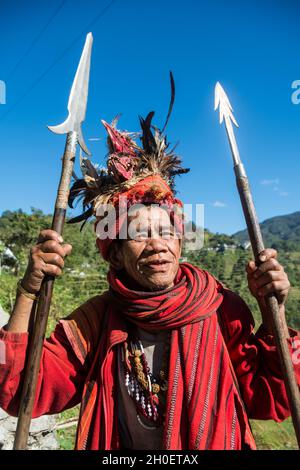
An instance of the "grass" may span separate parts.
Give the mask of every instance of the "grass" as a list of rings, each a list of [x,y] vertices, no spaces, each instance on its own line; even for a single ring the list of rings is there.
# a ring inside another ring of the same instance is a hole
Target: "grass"
[[[73,428],[61,429],[57,430],[56,433],[56,437],[59,444],[59,449],[62,450],[74,450],[75,439],[76,435],[76,426],[71,427]]]
[[[72,425],[74,426],[63,429],[56,430],[56,437],[59,444],[60,450],[73,450],[75,445],[75,441],[76,435],[77,424]],[[67,420],[71,418],[76,418],[78,417],[80,405],[67,410],[59,414],[57,419],[58,423],[62,423]]]
[[[277,423],[274,421],[265,421],[251,420],[252,429],[257,446],[259,450],[297,450],[298,448],[293,426],[291,418],[289,418],[281,423]]]

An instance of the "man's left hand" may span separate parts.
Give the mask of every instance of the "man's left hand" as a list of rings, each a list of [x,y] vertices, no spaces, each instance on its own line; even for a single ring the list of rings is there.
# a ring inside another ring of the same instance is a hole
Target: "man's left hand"
[[[253,260],[249,261],[246,268],[248,281],[248,286],[253,296],[263,305],[264,303],[264,296],[272,293],[276,295],[278,301],[279,307],[283,306],[287,299],[290,287],[290,283],[282,265],[277,261],[277,250],[268,248],[262,251],[259,256],[261,263],[258,268]]]

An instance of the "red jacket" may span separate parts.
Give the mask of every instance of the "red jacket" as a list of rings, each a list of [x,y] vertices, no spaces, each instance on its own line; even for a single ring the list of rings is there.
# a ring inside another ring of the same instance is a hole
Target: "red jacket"
[[[91,378],[91,370],[100,366],[99,375],[105,374],[105,369],[95,361],[101,335],[106,337],[103,364],[109,361],[109,352],[113,346],[125,340],[127,336],[122,319],[118,316],[104,324],[104,314],[107,309],[106,297],[103,295],[94,297],[78,308],[68,317],[60,321],[51,336],[44,341],[41,364],[33,413],[33,418],[46,414],[55,414],[72,407],[81,402],[83,408],[92,395],[94,382]],[[262,325],[254,335],[253,328],[253,318],[247,306],[238,295],[229,291],[225,301],[230,305],[219,317],[220,326],[231,361],[248,417],[256,419],[272,419],[276,421],[282,421],[290,415],[286,394],[273,337],[266,332]],[[18,412],[21,385],[28,339],[28,333],[12,333],[1,329],[0,334],[0,406],[11,415],[17,416]],[[105,410],[106,422],[103,448],[119,448],[118,436],[114,432],[113,422],[114,406],[112,384],[103,381],[103,394],[107,397]],[[296,331],[290,329],[291,338],[287,340],[294,358],[299,360],[299,352],[294,348],[300,344]],[[300,361],[294,360],[294,366],[300,384]],[[255,444],[248,428],[248,442],[251,448],[255,448]],[[94,422],[90,420],[87,425],[94,426]],[[83,424],[79,421],[79,429]]]

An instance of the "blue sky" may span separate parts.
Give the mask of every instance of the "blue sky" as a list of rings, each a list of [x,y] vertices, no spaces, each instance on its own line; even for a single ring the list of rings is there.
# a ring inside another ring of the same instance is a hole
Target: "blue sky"
[[[234,107],[234,114],[240,126],[236,133],[241,155],[247,170],[260,220],[300,210],[300,163],[299,152],[300,106],[292,103],[292,82],[300,79],[299,34],[299,6],[296,1],[253,1],[137,0],[56,0],[40,2],[32,0],[0,0],[0,79],[6,83],[6,104],[0,104],[0,143],[1,161],[0,184],[0,211],[21,208],[29,212],[31,206],[52,213],[60,171],[60,163],[65,137],[50,133],[45,125],[57,125],[66,118],[68,96],[87,32],[92,31],[94,37],[87,116],[83,128],[85,138],[92,152],[92,160],[103,165],[105,158],[105,133],[100,122],[101,118],[109,121],[121,111],[120,127],[132,131],[139,130],[138,117],[153,109],[157,112],[155,122],[160,127],[165,119],[169,100],[169,70],[173,71],[176,84],[176,101],[167,134],[171,142],[179,141],[177,151],[191,171],[177,180],[178,195],[186,203],[205,204],[205,226],[214,231],[232,233],[245,226],[234,178],[231,158],[224,128],[218,124],[218,117],[213,108],[215,81],[221,81]],[[88,141],[99,136],[101,141]]]

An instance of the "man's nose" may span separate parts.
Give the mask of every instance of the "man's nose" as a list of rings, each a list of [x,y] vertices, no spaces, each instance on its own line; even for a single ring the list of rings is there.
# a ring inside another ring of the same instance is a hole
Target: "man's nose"
[[[148,252],[165,252],[167,251],[167,247],[166,240],[160,237],[156,237],[154,238],[148,238],[147,241],[146,245],[144,250]]]

